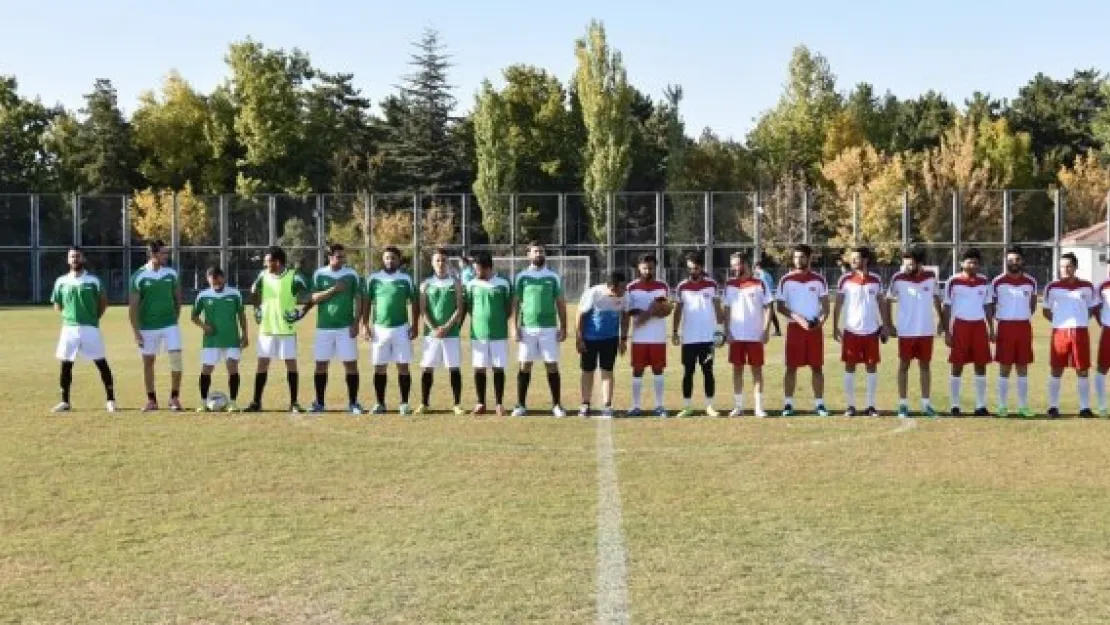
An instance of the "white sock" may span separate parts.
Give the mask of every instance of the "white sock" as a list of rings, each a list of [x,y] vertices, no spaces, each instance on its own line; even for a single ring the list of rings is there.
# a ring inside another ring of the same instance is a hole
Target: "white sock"
[[[793,397],[791,396],[787,396],[785,397],[784,398],[784,405],[793,407]]]
[[[737,410],[743,410],[743,393],[735,393],[734,396],[734,405]]]
[[[762,392],[753,392],[754,402],[754,407],[756,411],[762,410]]]
[[[1050,377],[1049,384],[1049,408],[1058,408],[1061,385],[1061,379],[1058,377]]]
[[[683,404],[684,408],[690,408],[691,404],[691,398],[683,398]]]
[[[908,402],[906,398],[900,398],[898,401],[898,407],[901,408],[908,408]]]
[[[878,375],[876,371],[875,373],[867,373],[867,387],[866,391],[867,395],[867,407],[875,407],[878,381]]]
[[[987,378],[984,376],[975,376],[974,385],[975,383],[976,404],[976,408],[985,408],[987,404]]]
[[[923,410],[927,410],[927,409],[931,408],[931,402],[929,398],[924,396],[921,400],[921,405]]]
[[[664,378],[662,374],[653,376],[653,387],[656,407],[664,407]]]
[[[1094,379],[1095,392],[1099,410],[1100,412],[1106,410],[1106,399],[1105,374],[1095,372]]]
[[[845,372],[843,377],[844,391],[847,404],[850,408],[856,406],[855,383],[855,374],[852,372]]]
[[[632,408],[638,410],[641,406],[641,397],[643,385],[643,381],[642,377],[633,377],[632,382]]]
[[[1021,408],[1029,408],[1028,390],[1028,380],[1027,376],[1018,376],[1016,385],[1017,389],[1018,401]]]
[[[997,387],[998,401],[1001,406],[1007,406],[1008,402],[1009,384],[1009,378],[1000,376],[997,380]]]
[[[959,407],[961,403],[960,397],[961,389],[961,377],[957,376],[950,376],[949,384],[950,388],[951,406],[954,407]]]
[[[819,408],[824,407],[824,403],[823,398],[819,397],[815,397],[815,406]]]
[[[1086,410],[1090,408],[1090,386],[1088,377],[1078,377],[1078,389],[1080,409],[1082,410]]]

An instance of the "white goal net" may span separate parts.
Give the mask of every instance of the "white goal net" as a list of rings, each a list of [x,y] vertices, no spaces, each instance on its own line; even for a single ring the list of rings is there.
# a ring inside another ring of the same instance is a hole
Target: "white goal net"
[[[546,266],[561,277],[563,285],[564,297],[569,302],[577,302],[591,282],[591,258],[587,256],[546,256]],[[495,273],[514,283],[517,274],[527,268],[530,263],[529,258],[522,256],[494,256],[493,260]],[[452,266],[457,266],[457,258],[452,258]]]

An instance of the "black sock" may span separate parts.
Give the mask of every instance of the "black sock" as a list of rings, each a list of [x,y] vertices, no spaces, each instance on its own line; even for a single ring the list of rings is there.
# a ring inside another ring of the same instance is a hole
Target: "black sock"
[[[179,389],[171,389],[171,393],[170,395],[171,399],[178,399],[179,397]]]
[[[153,402],[157,401],[155,392],[148,392],[147,395],[148,400]]]
[[[66,403],[70,403],[72,379],[72,375],[74,364],[72,361],[63,361],[61,364],[60,376],[59,378],[61,391],[62,401]]]
[[[107,401],[115,401],[113,376],[112,372],[105,358],[93,361],[99,372],[106,394]]]
[[[712,362],[702,366],[702,370],[704,381],[704,385],[705,395],[707,399],[715,396],[715,379]]]
[[[399,374],[398,378],[401,398],[401,404],[408,404],[411,387],[411,375],[407,372],[405,373]]]
[[[518,372],[518,404],[525,407],[531,376],[530,372],[522,371]]]
[[[255,381],[253,403],[257,405],[261,405],[262,396],[267,382],[268,372],[257,372],[255,375]]]
[[[561,377],[559,371],[549,371],[547,375],[548,381],[553,403],[553,405],[557,406],[561,405]]]
[[[348,373],[345,377],[348,393],[349,403],[352,404],[357,403],[357,399],[358,395],[360,378],[358,373]]]
[[[299,371],[287,371],[287,382],[289,387],[290,403],[294,404],[298,403]]]
[[[693,392],[693,386],[695,366],[692,362],[688,365],[684,365],[683,375],[681,385],[683,399],[691,399]]]
[[[376,372],[373,377],[373,381],[377,403],[384,406],[387,383],[387,374]]]
[[[474,372],[474,380],[478,403],[484,405],[486,402],[487,378],[486,369],[476,369]]]
[[[206,374],[202,373],[199,377],[199,384],[200,394],[202,401],[207,399],[210,391],[212,378],[211,374]]]
[[[433,370],[429,369],[424,369],[421,374],[421,392],[422,404],[427,407],[430,403],[430,397],[433,380]]]
[[[461,403],[461,392],[462,380],[461,371],[458,369],[451,369],[449,374],[450,378],[450,383],[453,395],[454,405],[457,406]]]
[[[237,398],[239,390],[241,377],[239,373],[229,374],[229,393],[231,401],[235,401]]]
[[[495,400],[496,405],[503,405],[505,384],[505,370],[497,368],[493,370],[493,381]]]
[[[316,401],[320,405],[324,405],[328,376],[326,372],[324,373],[314,373],[314,381]]]

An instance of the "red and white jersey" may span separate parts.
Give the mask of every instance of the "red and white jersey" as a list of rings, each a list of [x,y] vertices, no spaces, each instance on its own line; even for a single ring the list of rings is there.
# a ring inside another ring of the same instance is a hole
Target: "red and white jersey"
[[[1090,310],[1099,304],[1099,299],[1096,295],[1094,287],[1090,282],[1080,279],[1076,279],[1070,283],[1060,280],[1050,283],[1045,290],[1043,306],[1052,312],[1052,325],[1053,329],[1062,328],[1087,328],[1090,316]]]
[[[936,322],[934,315],[935,303],[941,296],[936,276],[933,272],[919,271],[913,274],[900,272],[893,275],[888,291],[888,297],[898,303],[895,321],[897,334],[901,337],[930,337],[934,335]]]
[[[1101,306],[1100,313],[1100,324],[1106,327],[1110,327],[1110,280],[1106,280],[1100,285],[1098,295],[1098,302]]]
[[[870,335],[877,332],[881,323],[879,299],[882,295],[882,285],[880,276],[873,273],[862,275],[854,271],[842,276],[838,283],[838,297],[843,295],[843,303],[841,323],[843,329],[857,335]]]
[[[717,283],[709,278],[704,277],[696,281],[688,279],[681,281],[676,289],[676,298],[682,306],[682,318],[681,335],[683,344],[700,343],[710,343],[714,341],[714,335],[717,329],[716,307],[715,303],[718,297]]]
[[[944,304],[951,308],[950,320],[978,321],[986,319],[986,306],[992,303],[991,289],[986,277],[980,273],[970,277],[961,272],[951,277],[948,282],[945,289]]]
[[[1024,273],[1014,276],[1007,272],[996,277],[991,283],[992,297],[995,303],[995,318],[1004,321],[1027,321],[1031,319],[1031,302],[1035,300],[1038,290],[1035,279],[1029,275]]]
[[[637,279],[628,284],[626,298],[630,310],[646,310],[650,308],[653,302],[660,298],[670,298],[669,286],[658,280],[648,281]],[[652,318],[641,326],[632,325],[632,344],[656,344],[667,343],[667,318]]]
[[[749,277],[732,279],[727,282],[724,291],[723,304],[728,310],[729,333],[733,341],[762,341],[764,326],[764,315],[765,307],[771,304],[773,298],[760,279]]]
[[[777,299],[785,304],[790,311],[809,319],[817,318],[821,312],[821,298],[826,297],[828,293],[827,285],[823,277],[811,271],[792,270],[782,277],[778,285]]]

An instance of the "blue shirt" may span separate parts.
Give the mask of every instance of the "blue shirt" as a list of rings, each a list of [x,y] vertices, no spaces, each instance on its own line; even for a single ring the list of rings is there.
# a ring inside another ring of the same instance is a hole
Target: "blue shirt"
[[[767,293],[774,294],[775,290],[775,286],[773,278],[770,271],[759,269],[759,277],[765,286]]]
[[[627,310],[627,296],[614,297],[609,294],[609,287],[603,284],[591,287],[584,292],[579,304],[578,311],[580,317],[584,316],[582,330],[584,339],[589,341],[613,339],[620,337],[620,323],[622,313]]]
[[[468,283],[475,278],[476,274],[475,270],[470,266],[466,266],[461,270],[460,274],[460,278],[464,285]]]

